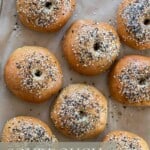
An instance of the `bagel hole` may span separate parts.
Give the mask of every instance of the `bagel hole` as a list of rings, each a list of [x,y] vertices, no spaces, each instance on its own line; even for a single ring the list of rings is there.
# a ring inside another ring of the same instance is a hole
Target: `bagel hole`
[[[146,84],[146,80],[148,79],[144,78],[141,78],[139,81],[139,85],[145,85]]]
[[[46,8],[50,9],[52,5],[52,2],[46,2],[45,5]]]
[[[80,116],[82,116],[82,117],[86,115],[86,113],[82,110],[79,111]]]
[[[36,70],[34,74],[36,77],[41,77],[42,73],[40,70]]]
[[[145,19],[144,21],[144,25],[147,25],[145,26],[150,25],[150,19]]]
[[[100,48],[100,43],[98,42],[96,42],[93,47],[95,51],[98,51]]]

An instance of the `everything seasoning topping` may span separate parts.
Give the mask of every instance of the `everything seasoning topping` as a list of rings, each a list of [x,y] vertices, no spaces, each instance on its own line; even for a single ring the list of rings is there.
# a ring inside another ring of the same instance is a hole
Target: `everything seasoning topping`
[[[60,111],[55,113],[58,113],[59,119],[61,123],[61,127],[63,128],[67,128],[70,134],[80,138],[81,137],[88,133],[92,130],[95,129],[96,125],[100,123],[101,116],[101,112],[105,112],[106,111],[97,101],[96,103],[95,97],[93,97],[91,92],[86,89],[84,89],[80,91],[76,91],[73,93],[68,94],[70,95],[63,95],[62,97],[64,100],[62,104],[61,103]]]
[[[17,0],[19,7],[18,13],[25,14],[23,15],[27,16],[27,20],[25,20],[29,23],[31,23],[36,26],[43,27],[47,27],[51,24],[55,23],[60,17],[62,15],[71,11],[71,0],[25,0],[22,2],[21,0]]]
[[[150,10],[150,0],[134,0],[136,1],[132,3],[124,9],[122,16],[126,21],[125,25],[127,26],[127,32],[131,33],[137,41],[142,43],[145,42],[150,42]]]
[[[25,89],[29,92],[31,93],[36,92],[37,96],[39,96],[40,98],[41,91],[51,87],[55,85],[54,84],[60,76],[59,77],[59,72],[57,66],[56,67],[56,62],[52,61],[48,55],[47,56],[40,53],[33,52],[32,54],[26,54],[24,59],[21,60],[16,63],[16,66],[19,71],[18,72],[18,76],[20,79],[23,91]]]
[[[131,138],[127,136],[122,133],[120,133],[119,136],[115,135],[113,135],[109,136],[109,140],[110,142],[114,142],[118,145],[115,146],[117,146],[117,150],[143,150],[143,149],[140,144],[140,139],[136,137],[135,138]]]
[[[12,125],[8,127],[9,131],[10,132],[12,137],[12,141],[15,141],[13,140],[20,142],[55,142],[56,140],[57,139],[53,136],[50,136],[45,129],[41,125],[35,124],[32,123],[24,120],[25,121],[21,120],[22,121],[18,120],[15,120],[15,119],[13,120],[17,123],[12,123]]]
[[[120,46],[118,40],[118,39],[114,33],[105,29],[101,29],[87,25],[83,25],[78,32],[76,38],[75,36],[75,41],[73,45],[72,46],[72,50],[73,50],[75,55],[81,64],[86,67],[93,65],[98,62],[105,60],[106,60],[109,62],[111,62],[113,57],[117,57],[119,52],[119,48]]]
[[[130,64],[123,69],[122,69],[121,73],[118,77],[120,82],[122,86],[122,88],[120,92],[127,98],[129,102],[133,103],[134,102],[138,103],[139,102],[146,101],[150,101],[150,66],[147,66],[143,64],[142,68],[141,66],[142,65],[137,62]]]

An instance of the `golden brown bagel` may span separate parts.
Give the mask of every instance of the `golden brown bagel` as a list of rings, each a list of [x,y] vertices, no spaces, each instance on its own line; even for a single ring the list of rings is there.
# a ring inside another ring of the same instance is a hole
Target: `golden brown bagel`
[[[116,146],[116,150],[149,150],[148,145],[145,140],[138,136],[138,135],[125,131],[113,131],[109,133],[108,133],[104,139],[103,141],[106,142],[110,142],[115,143],[117,147]]]
[[[57,129],[65,135],[70,137],[74,139],[81,140],[89,138],[92,138],[100,134],[104,129],[106,125],[107,119],[107,101],[106,99],[95,87],[83,84],[72,84],[65,88],[60,94],[56,100],[56,101],[51,112],[51,117],[53,122]]]
[[[59,91],[62,85],[62,72],[59,63],[56,58],[48,49],[42,47],[28,46],[24,46],[26,47],[19,48],[12,53],[5,66],[5,73],[4,75],[6,84],[9,89],[18,97],[27,101],[37,103],[45,101],[51,98],[51,96]]]
[[[79,20],[75,22],[74,22],[66,34],[63,41],[63,50],[66,58],[73,69],[82,74],[89,75],[95,75],[105,71],[109,68],[117,57],[119,53],[120,46],[120,42],[117,34],[113,27],[109,25],[106,23],[98,23],[91,20]]]
[[[150,1],[148,0],[123,0],[123,1],[120,5],[118,10],[117,19],[118,32],[122,40],[129,46],[135,49],[139,50],[143,50],[150,49],[150,12],[149,14],[150,8]]]
[[[16,2],[18,15],[22,23],[29,28],[37,31],[46,32],[53,32],[57,31],[65,25],[68,20],[71,16],[75,8],[75,0],[17,0]]]
[[[115,65],[110,74],[109,81],[110,90],[111,94],[115,99],[124,104],[136,106],[150,106],[150,57],[135,55],[128,55],[130,56],[126,56],[123,58]]]
[[[3,129],[2,136],[2,142],[56,142],[57,140],[53,134],[52,133],[50,129],[45,123],[38,119],[31,117],[24,116],[21,116],[13,118],[6,123]]]

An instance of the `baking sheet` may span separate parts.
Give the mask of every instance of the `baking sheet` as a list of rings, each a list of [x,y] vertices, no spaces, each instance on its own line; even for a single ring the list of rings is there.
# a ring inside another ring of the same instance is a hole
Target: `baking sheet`
[[[70,25],[74,20],[81,19],[92,19],[100,21],[104,21],[109,23],[115,26],[115,21],[116,11],[119,4],[122,0],[77,0],[77,5],[76,10],[73,16],[63,28],[59,32],[51,34],[52,33],[39,33],[28,29],[21,24],[16,14],[16,9],[15,4],[16,0],[4,0],[3,4],[2,11],[0,18],[0,132],[4,124],[7,120],[13,117],[20,115],[27,115],[36,117],[46,122],[51,128],[56,135],[59,141],[73,141],[67,138],[62,135],[54,128],[49,116],[50,107],[56,97],[56,95],[47,102],[40,104],[32,104],[22,101],[18,99],[13,95],[9,92],[5,85],[3,77],[3,69],[6,62],[9,56],[16,48],[21,47],[25,45],[36,45],[46,47],[52,51],[56,56],[62,65],[64,77],[64,82],[63,87],[71,83],[86,82],[86,83],[95,85],[99,90],[101,90],[108,100],[108,105],[109,111],[108,118],[108,122],[107,126],[105,130],[97,139],[93,139],[93,141],[100,141],[106,133],[112,130],[125,130],[130,131],[139,135],[145,139],[150,145],[150,108],[142,107],[126,107],[119,103],[111,99],[108,89],[107,82],[107,76],[108,72],[102,74],[97,76],[92,77],[88,77],[80,75],[72,70],[68,65],[63,55],[61,48],[61,40],[65,32]],[[123,55],[132,54],[138,54],[150,56],[150,51],[141,52],[133,50],[126,46],[122,44],[120,55],[121,58]]]

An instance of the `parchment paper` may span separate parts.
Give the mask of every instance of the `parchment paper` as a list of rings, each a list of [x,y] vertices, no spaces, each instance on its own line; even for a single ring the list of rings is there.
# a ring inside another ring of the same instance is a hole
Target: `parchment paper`
[[[130,131],[139,135],[145,139],[150,145],[150,108],[142,107],[125,107],[121,104],[111,99],[108,89],[107,76],[108,72],[102,74],[94,77],[88,77],[80,75],[72,70],[71,69],[64,58],[61,48],[61,40],[65,32],[70,25],[74,20],[81,19],[92,19],[100,21],[104,21],[109,23],[115,26],[115,21],[116,11],[119,4],[122,0],[77,0],[77,7],[75,12],[73,16],[69,21],[59,32],[51,34],[49,33],[40,33],[30,30],[25,27],[20,23],[16,14],[15,0],[4,0],[3,4],[2,11],[0,18],[0,132],[4,124],[7,120],[13,117],[20,115],[28,115],[36,117],[46,122],[50,126],[52,130],[56,135],[59,141],[72,141],[60,134],[54,127],[49,117],[49,113],[50,107],[56,97],[56,95],[47,102],[40,104],[32,104],[22,101],[18,99],[12,94],[8,90],[5,85],[3,77],[3,71],[5,63],[9,56],[16,48],[21,47],[25,45],[34,45],[46,47],[52,51],[53,51],[56,56],[62,65],[64,77],[64,83],[63,87],[71,83],[85,82],[90,84],[94,84],[99,90],[101,90],[108,100],[108,106],[109,110],[108,119],[108,124],[105,130],[97,139],[93,139],[93,141],[100,141],[109,131],[114,130],[125,130]],[[126,46],[122,44],[120,55],[121,58],[123,55],[132,54],[138,54],[150,56],[150,51],[141,52],[133,50]]]

